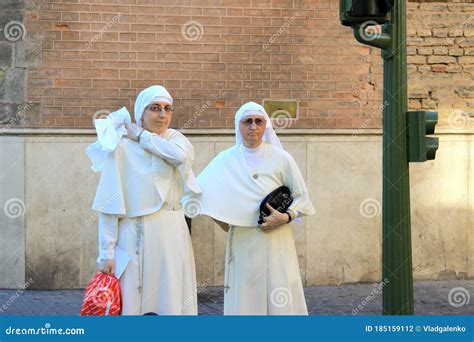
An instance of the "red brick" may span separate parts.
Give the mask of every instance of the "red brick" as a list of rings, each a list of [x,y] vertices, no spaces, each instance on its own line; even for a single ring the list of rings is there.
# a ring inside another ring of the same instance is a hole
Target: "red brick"
[[[126,80],[102,80],[94,79],[96,80],[92,80],[92,86],[96,88],[129,88],[130,86],[130,81]]]
[[[53,84],[57,87],[70,87],[74,88],[85,87],[90,87],[92,83],[92,81],[91,80],[77,79],[55,79]]]

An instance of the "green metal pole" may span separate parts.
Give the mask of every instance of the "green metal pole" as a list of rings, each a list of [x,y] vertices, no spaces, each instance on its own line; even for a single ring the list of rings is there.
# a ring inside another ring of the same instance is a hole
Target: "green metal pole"
[[[383,51],[382,55],[384,59],[384,102],[389,104],[384,108],[383,119],[383,216],[382,271],[383,279],[387,279],[387,283],[383,289],[383,314],[388,315],[414,315],[412,263],[409,176],[409,167],[407,153],[406,123],[407,101],[407,67],[406,44],[406,0],[395,0],[391,20],[386,24],[385,28],[391,37],[391,45],[389,49]]]
[[[378,38],[367,39],[361,31],[360,26],[353,27],[355,38],[361,43],[381,48],[384,61],[384,104],[383,117],[383,183],[382,272],[384,282],[383,293],[383,315],[414,315],[412,265],[410,207],[409,172],[406,124],[407,102],[406,14],[406,0],[395,0],[390,20],[383,27],[383,31]]]

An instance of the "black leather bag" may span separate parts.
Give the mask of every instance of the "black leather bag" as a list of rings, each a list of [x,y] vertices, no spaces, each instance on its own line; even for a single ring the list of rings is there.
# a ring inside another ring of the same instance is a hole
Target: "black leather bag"
[[[289,187],[284,186],[280,186],[265,197],[261,203],[259,208],[260,212],[259,217],[258,224],[262,224],[264,222],[263,218],[270,215],[270,210],[266,206],[267,202],[272,207],[282,213],[286,212],[293,201]]]

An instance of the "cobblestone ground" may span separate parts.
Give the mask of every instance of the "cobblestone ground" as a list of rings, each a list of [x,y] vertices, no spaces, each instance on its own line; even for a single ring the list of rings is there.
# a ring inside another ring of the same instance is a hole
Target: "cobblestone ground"
[[[306,287],[305,292],[308,308],[310,315],[382,315],[382,297],[379,284],[347,284],[338,286],[320,286]],[[470,297],[474,292],[474,280],[450,280],[448,281],[418,281],[414,282],[415,300],[415,315],[474,315],[474,304]],[[21,293],[16,290],[0,290],[0,315],[79,315],[84,290],[58,290],[50,291],[28,290]],[[199,295],[199,315],[222,315],[223,309],[223,287],[206,287]]]

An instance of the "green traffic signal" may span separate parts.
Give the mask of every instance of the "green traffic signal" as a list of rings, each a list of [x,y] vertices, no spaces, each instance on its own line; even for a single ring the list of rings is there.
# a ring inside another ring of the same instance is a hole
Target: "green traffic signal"
[[[412,112],[407,112],[407,135],[408,157],[408,162],[423,162],[427,160],[435,160],[436,152],[439,146],[439,138],[433,137],[427,137],[426,135],[434,134],[436,125],[438,121],[438,113],[432,111],[428,112],[424,111],[416,111]]]

